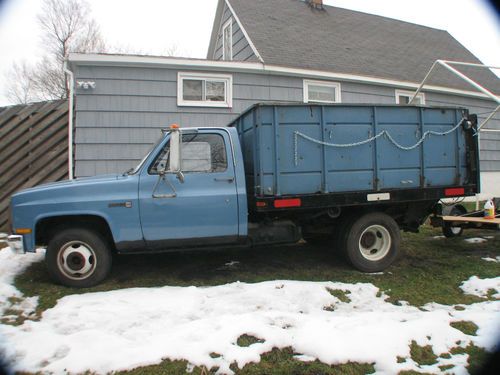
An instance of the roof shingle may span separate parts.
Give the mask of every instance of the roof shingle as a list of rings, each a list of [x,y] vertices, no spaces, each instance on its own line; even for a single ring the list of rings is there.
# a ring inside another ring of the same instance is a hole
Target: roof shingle
[[[228,0],[266,64],[278,65],[392,79],[401,81],[421,82],[436,59],[481,63],[478,59],[448,33],[445,31],[388,18],[325,5],[323,10],[312,9],[308,4],[299,0]],[[464,67],[456,68],[494,92],[500,94],[500,81],[490,70]],[[451,73],[440,67],[432,77],[430,84],[458,89],[473,90],[470,86]]]

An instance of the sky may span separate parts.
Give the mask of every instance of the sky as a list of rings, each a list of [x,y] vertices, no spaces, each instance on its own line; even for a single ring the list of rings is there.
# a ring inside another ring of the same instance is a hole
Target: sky
[[[89,0],[93,16],[100,26],[103,35],[109,45],[117,47],[123,51],[131,51],[142,54],[161,55],[174,48],[179,56],[205,58],[216,9],[217,0],[140,0]],[[446,30],[487,65],[500,66],[500,21],[494,11],[485,0],[421,0],[417,2],[394,0],[324,0],[325,4],[371,13]],[[42,0],[0,0],[0,106],[11,104],[4,96],[6,76],[14,62],[36,62],[44,53],[40,38],[40,30],[35,17],[40,12]]]

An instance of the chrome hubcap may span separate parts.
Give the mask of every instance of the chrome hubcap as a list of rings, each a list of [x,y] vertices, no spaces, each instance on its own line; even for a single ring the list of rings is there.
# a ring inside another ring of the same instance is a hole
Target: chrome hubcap
[[[67,277],[74,280],[79,280],[87,278],[95,271],[96,265],[96,259],[94,251],[88,244],[80,241],[71,241],[62,247],[59,253],[58,262],[58,266],[61,272]]]
[[[366,228],[363,232],[360,237],[359,244],[359,248],[361,253],[363,257],[371,261],[377,261],[383,259],[388,253],[390,249],[391,245],[391,237],[389,232],[384,226],[378,225],[373,225]]]

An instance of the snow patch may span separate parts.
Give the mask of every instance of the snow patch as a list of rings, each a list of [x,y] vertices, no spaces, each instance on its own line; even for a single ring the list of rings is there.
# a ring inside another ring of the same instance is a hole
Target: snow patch
[[[481,297],[487,297],[489,291],[492,290],[496,293],[492,295],[495,298],[500,298],[500,277],[485,279],[480,279],[476,276],[471,276],[468,280],[463,282],[460,287],[464,292],[464,293],[474,295]]]
[[[476,237],[472,238],[468,238],[463,240],[468,243],[475,244],[487,242],[487,239],[479,237]]]
[[[493,262],[497,263],[500,262],[500,256],[495,257],[497,258],[486,257],[480,258],[483,260],[489,262]]]
[[[12,285],[14,280],[15,276],[21,273],[29,266],[33,263],[41,261],[44,256],[44,250],[38,250],[37,253],[16,254],[8,247],[0,249],[0,316],[4,315],[5,310],[10,309],[29,314],[33,312],[36,307],[37,301],[37,297],[33,297],[25,299],[22,294]]]
[[[434,239],[443,239],[447,238],[443,235],[437,235],[432,237]]]

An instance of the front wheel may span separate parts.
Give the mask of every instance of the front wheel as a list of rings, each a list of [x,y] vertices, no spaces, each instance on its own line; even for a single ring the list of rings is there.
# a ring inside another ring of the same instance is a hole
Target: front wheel
[[[400,236],[400,230],[393,218],[386,214],[377,212],[367,214],[352,220],[349,226],[347,225],[345,236],[343,236],[344,241],[343,248],[348,259],[354,267],[363,272],[378,272],[383,270],[392,264],[399,254]]]
[[[45,262],[50,276],[56,282],[69,287],[73,287],[82,288],[95,286],[105,279],[111,268],[111,254],[104,239],[98,234],[91,230],[80,228],[72,228],[63,230],[55,235],[50,241],[46,253]]]

